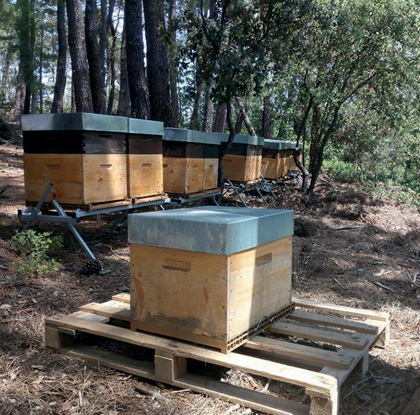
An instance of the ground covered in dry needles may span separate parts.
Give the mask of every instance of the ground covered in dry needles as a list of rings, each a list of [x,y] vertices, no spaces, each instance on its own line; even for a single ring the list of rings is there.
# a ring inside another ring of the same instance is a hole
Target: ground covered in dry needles
[[[13,267],[22,260],[11,245],[10,240],[16,230],[22,227],[15,214],[24,205],[22,147],[6,145],[0,148],[0,414],[180,414],[238,415],[253,412],[244,408],[187,391],[172,389],[162,384],[148,383],[139,378],[60,355],[45,349],[43,343],[44,317],[57,313],[70,313],[85,303],[107,301],[114,294],[129,291],[129,257],[125,224],[115,234],[108,231],[115,217],[104,218],[96,222],[86,222],[80,226],[84,235],[111,273],[106,275],[81,276],[79,272],[85,260],[80,248],[65,229],[58,225],[41,224],[34,227],[38,230],[58,232],[63,231],[65,248],[61,250],[58,259],[62,265],[62,269],[51,277],[18,277]],[[315,200],[306,200],[296,189],[297,183],[290,181],[278,187],[279,202],[272,201],[272,207],[285,207],[295,209],[296,216],[293,275],[295,295],[303,298],[391,312],[392,318],[392,340],[387,350],[372,348],[369,375],[365,378],[349,378],[341,390],[341,413],[348,415],[401,415],[420,383],[420,214],[382,199],[374,199],[356,185],[339,184],[324,177],[320,181]],[[227,382],[303,401],[305,396],[295,388],[235,371],[220,374]],[[145,388],[159,393],[162,399],[140,392]],[[247,198],[252,206],[263,207],[252,195]]]

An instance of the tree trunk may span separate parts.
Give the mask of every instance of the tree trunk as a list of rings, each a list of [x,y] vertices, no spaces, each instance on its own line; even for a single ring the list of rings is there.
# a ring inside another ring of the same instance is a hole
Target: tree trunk
[[[11,37],[8,42],[4,65],[2,70],[2,74],[0,92],[0,116],[4,116],[4,105],[6,98],[6,91],[8,90],[9,76],[10,69],[12,61],[13,53],[14,39]],[[10,93],[8,95],[10,98]]]
[[[270,106],[270,97],[268,96],[264,96],[263,99],[262,123],[262,129],[263,137],[267,139],[273,138],[272,137],[272,124]]]
[[[204,116],[203,123],[203,131],[208,132],[212,132],[213,122],[214,105],[213,102],[211,95],[213,86],[213,82],[212,80],[207,83],[206,87],[205,102]]]
[[[247,114],[247,111],[245,105],[240,97],[236,97],[235,99],[240,109],[241,115],[246,127],[248,131],[251,136],[255,136],[256,132]]]
[[[177,59],[176,48],[177,50],[176,35],[176,31],[174,25],[176,17],[176,0],[169,0],[169,14],[170,36],[169,58],[170,62],[170,88],[171,102],[173,115],[174,127],[178,127],[179,121],[179,102],[177,84],[178,76]]]
[[[230,100],[228,100],[225,105],[226,105],[227,121],[229,132],[229,137],[227,142],[223,143],[220,147],[219,153],[218,174],[218,186],[221,190],[221,193],[219,197],[219,201],[221,201],[223,193],[224,185],[224,177],[223,158],[228,152],[231,148],[236,134],[235,132],[235,128],[232,117],[232,105]]]
[[[54,88],[54,94],[51,113],[61,113],[63,110],[63,103],[66,84],[67,47],[66,31],[65,10],[65,0],[58,0],[57,7],[57,22],[58,44],[58,54],[57,63],[56,80]]]
[[[76,111],[92,113],[94,111],[90,86],[86,47],[84,35],[84,30],[81,0],[66,0],[68,20],[68,40],[72,65],[72,77],[74,84],[74,92]]]
[[[197,74],[197,84],[196,93],[194,98],[193,111],[191,117],[189,128],[192,130],[199,130],[198,119],[201,100],[202,95],[203,85],[199,79]]]
[[[237,113],[237,118],[235,124],[235,133],[237,134],[241,134],[243,122],[243,118],[241,113],[240,111],[238,115]]]
[[[105,100],[106,96],[102,79],[102,66],[100,50],[98,41],[97,18],[97,0],[86,0],[85,21],[85,27],[86,45],[87,57],[89,65],[89,75],[93,108],[95,113],[105,114],[106,110],[106,104]]]
[[[116,32],[113,21],[112,17],[115,5],[115,1],[111,0],[109,6],[108,22],[107,24],[109,28],[112,38],[112,44],[111,49],[109,54],[108,65],[110,76],[109,78],[110,80],[109,84],[110,86],[108,102],[107,110],[107,114],[112,114],[114,105],[115,93],[115,86],[116,74],[115,63],[116,43],[117,39]],[[108,46],[108,38],[106,38],[107,42],[106,43]],[[105,84],[105,75],[104,77],[104,86]],[[104,76],[105,74],[105,67],[104,69]]]
[[[102,82],[103,88],[105,88],[106,68],[106,50],[108,50],[108,39],[107,35],[108,31],[108,24],[109,20],[108,17],[107,4],[107,0],[100,0],[101,19],[100,34],[99,49],[101,70]],[[112,16],[111,18],[111,24],[112,22]]]
[[[121,56],[120,67],[121,68],[120,75],[120,87],[118,103],[117,115],[124,116],[129,116],[131,112],[130,103],[129,89],[127,69],[126,39],[126,19],[124,19],[123,30],[122,35],[121,46],[121,50],[120,54]]]
[[[315,158],[315,163],[314,168],[312,173],[311,182],[307,192],[307,194],[311,197],[313,196],[316,183],[320,174],[324,158],[324,153],[325,147],[330,138],[335,130],[337,124],[340,108],[340,106],[336,106],[334,110],[333,117],[330,124],[328,128],[325,132],[322,137],[323,138],[319,137],[318,142],[320,142],[320,147],[319,145],[318,151]]]
[[[224,132],[225,125],[226,121],[226,116],[227,108],[226,103],[222,103],[217,105],[215,120],[214,131],[217,132]]]
[[[318,152],[319,148],[319,132],[321,115],[320,110],[318,105],[314,105],[312,114],[311,133],[311,138],[309,156],[309,170],[312,174],[316,163],[316,156]]]
[[[173,115],[171,104],[169,86],[169,76],[170,70],[169,65],[167,45],[161,37],[161,32],[165,30],[164,21],[164,0],[143,0],[144,7],[145,25],[147,48],[147,60],[151,119],[164,122],[166,126],[171,127],[176,125]]]
[[[142,23],[142,0],[126,0],[125,5],[126,33],[127,66],[128,78],[132,110],[132,115],[137,118],[150,119],[150,108],[148,91],[145,77],[144,60],[143,30]]]
[[[38,79],[39,87],[39,113],[43,115],[43,63],[44,35],[44,28],[42,25],[41,30],[40,44],[39,65],[39,81]]]
[[[30,101],[31,87],[33,83],[33,57],[31,29],[31,25],[33,21],[31,14],[32,7],[29,0],[18,0],[16,6],[19,16],[17,20],[17,31],[19,43],[19,65],[18,80],[15,104],[12,119],[15,121],[19,120],[22,113],[30,113]]]

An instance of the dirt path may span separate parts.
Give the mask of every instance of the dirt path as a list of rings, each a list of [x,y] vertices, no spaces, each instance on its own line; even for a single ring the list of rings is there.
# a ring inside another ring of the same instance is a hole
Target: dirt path
[[[0,264],[7,264],[8,270],[0,270],[0,414],[212,414],[222,414],[233,405],[189,392],[181,392],[155,384],[147,385],[169,399],[168,406],[134,390],[141,379],[111,370],[90,365],[45,350],[43,346],[43,323],[46,315],[72,312],[79,306],[92,301],[106,301],[112,295],[129,289],[129,255],[124,226],[114,235],[107,231],[110,219],[84,223],[81,228],[87,240],[92,243],[100,258],[112,272],[105,276],[81,277],[78,272],[85,259],[79,248],[65,229],[55,225],[42,224],[37,230],[64,231],[65,247],[58,258],[64,267],[55,276],[46,278],[22,278],[15,275],[13,263],[20,260],[10,244],[10,238],[21,226],[16,216],[17,209],[23,207],[24,196],[22,150],[13,146],[0,146],[0,190],[6,186],[5,198],[0,199]],[[299,192],[288,193],[283,187],[279,188],[280,201],[276,206],[296,209],[296,220],[294,246],[294,288],[296,296],[354,306],[389,311],[392,316],[392,342],[386,350],[372,349],[369,376],[363,380],[352,378],[343,386],[341,394],[341,414],[352,415],[400,415],[420,383],[420,288],[409,280],[420,271],[420,215],[385,201],[368,197],[355,186],[337,184],[325,178],[320,183],[318,200],[309,202],[301,199]],[[234,371],[223,374],[227,381],[263,391],[265,380]],[[269,393],[296,398],[296,389],[271,382]],[[236,408],[230,414],[237,415],[245,412],[244,408]],[[420,286],[420,273],[416,284]]]

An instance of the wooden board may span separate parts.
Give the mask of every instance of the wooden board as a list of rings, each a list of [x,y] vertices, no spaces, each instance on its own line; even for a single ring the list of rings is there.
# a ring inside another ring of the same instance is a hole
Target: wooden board
[[[131,295],[132,327],[217,347],[227,351],[230,347],[231,341],[259,324],[263,318],[270,317],[291,305],[291,262],[292,238],[289,237],[252,249],[228,256],[217,255],[133,244],[131,246]]]
[[[204,158],[187,158],[167,157],[163,157],[163,185],[165,193],[172,193],[185,194],[198,192],[202,191],[203,185]]]
[[[276,180],[280,177],[279,175],[279,171],[280,159],[278,158],[262,158],[262,163],[261,172],[265,179]]]
[[[212,189],[217,188],[218,184],[218,170],[219,162],[217,158],[204,158],[203,165],[204,172],[203,173],[203,189],[204,191]]]
[[[252,155],[246,156],[242,155],[226,154],[223,159],[224,174],[224,178],[239,182],[248,182],[257,180],[259,177],[257,174],[259,162],[258,159],[262,156]]]
[[[156,330],[158,328],[179,332],[184,337],[189,333],[195,335],[205,336],[220,340],[226,340],[227,330],[226,300],[227,296],[227,261],[226,257],[219,255],[206,254],[187,251],[131,244],[130,248],[131,268],[131,301],[132,319],[138,322],[144,323],[142,327]]]
[[[24,153],[24,160],[25,198],[27,202],[37,202],[49,183],[54,183],[54,188],[52,194],[47,198],[47,202],[55,199],[60,203],[79,204],[83,204],[83,166],[81,154],[28,154]]]
[[[125,154],[86,154],[82,155],[83,167],[84,204],[107,202],[117,200],[122,200],[127,198],[127,163]]]
[[[128,190],[128,197],[132,199],[145,197],[162,194],[163,192],[163,169],[162,167],[163,159],[161,154],[127,154],[127,168]]]
[[[227,308],[228,312],[228,339],[232,339],[257,324],[264,316],[268,317],[291,304],[292,275],[291,271],[292,261],[292,237],[288,237],[256,248],[235,254],[229,257],[228,272],[229,295]]]

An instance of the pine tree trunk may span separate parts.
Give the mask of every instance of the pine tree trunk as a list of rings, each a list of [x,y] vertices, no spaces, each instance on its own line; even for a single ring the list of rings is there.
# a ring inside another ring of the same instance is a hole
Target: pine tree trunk
[[[194,98],[193,111],[192,113],[190,122],[189,127],[191,130],[198,130],[199,128],[198,123],[198,119],[201,100],[202,95],[203,85],[200,80],[197,79],[197,86],[196,93]]]
[[[4,65],[2,70],[2,74],[0,92],[0,116],[4,116],[4,105],[6,98],[6,92],[8,87],[10,70],[13,54],[13,46],[14,46],[12,37],[8,40],[6,55]],[[10,92],[8,95],[10,96]]]
[[[272,136],[272,124],[270,106],[270,97],[268,96],[264,96],[263,99],[262,123],[262,127],[263,137],[268,139],[273,137]]]
[[[89,65],[89,75],[93,107],[95,113],[105,114],[106,110],[106,107],[104,86],[102,80],[102,66],[100,53],[100,49],[98,41],[97,18],[97,0],[86,0],[85,21],[85,29],[86,43],[87,57]]]
[[[107,35],[108,31],[108,24],[109,20],[108,19],[107,0],[100,0],[101,19],[100,34],[99,48],[100,52],[100,59],[102,83],[104,89],[106,84],[105,82],[106,74],[106,52],[108,49],[108,39]],[[111,21],[112,23],[112,16]]]
[[[169,76],[170,72],[167,43],[161,37],[161,32],[165,29],[164,18],[164,0],[143,0],[144,7],[145,25],[147,48],[147,59],[150,105],[151,119],[164,122],[166,126],[171,127],[176,125],[173,115],[171,104],[169,86]]]
[[[61,113],[63,110],[63,103],[66,84],[67,47],[66,31],[65,10],[65,0],[58,0],[57,7],[57,22],[58,44],[58,53],[57,64],[56,79],[54,89],[54,96],[51,109],[51,113]]]
[[[217,105],[215,120],[214,131],[217,132],[224,132],[226,120],[226,114],[227,110],[226,103],[222,103]]]
[[[169,53],[170,67],[170,90],[172,109],[173,113],[174,127],[178,127],[179,121],[179,102],[177,84],[178,76],[178,72],[176,54],[177,45],[176,40],[176,31],[174,27],[171,27],[171,33]],[[176,17],[176,0],[169,0],[169,24],[172,25],[174,24]]]
[[[108,62],[109,76],[109,87],[110,85],[107,110],[107,114],[112,114],[114,105],[115,93],[115,86],[116,74],[115,63],[116,43],[117,39],[116,32],[113,21],[112,17],[115,5],[115,1],[111,0],[109,8],[108,22],[107,24],[109,28],[112,38],[112,45],[109,54]],[[108,40],[106,43],[108,44]],[[109,51],[109,44],[108,48]]]
[[[142,21],[142,0],[126,0],[125,5],[126,33],[127,67],[129,87],[132,110],[132,115],[137,118],[150,119],[150,109],[149,96],[145,77],[144,58],[143,32]]]
[[[32,3],[28,0],[17,0],[16,7],[18,11],[17,28],[19,44],[19,67],[17,88],[15,105],[12,118],[15,121],[19,120],[22,113],[30,113],[30,102],[31,90],[33,83],[33,55],[32,44],[31,27],[33,20],[31,13],[32,9]]]
[[[84,34],[84,29],[81,0],[66,0],[68,20],[68,40],[71,58],[74,87],[74,94],[76,111],[90,113],[94,112],[89,78],[89,72]]]
[[[40,44],[39,65],[39,77],[38,81],[39,85],[39,113],[43,115],[43,56],[44,50],[43,52],[44,46],[44,28],[42,25],[41,30]]]
[[[205,106],[203,124],[203,131],[208,132],[212,132],[213,122],[214,105],[213,102],[211,95],[213,86],[213,81],[210,81],[206,86],[205,102]]]
[[[120,66],[121,70],[120,75],[120,89],[118,103],[117,115],[124,116],[129,116],[131,112],[130,100],[128,79],[127,66],[126,41],[126,21],[124,18],[124,23],[122,35],[121,46],[121,51],[120,53],[121,57]]]

